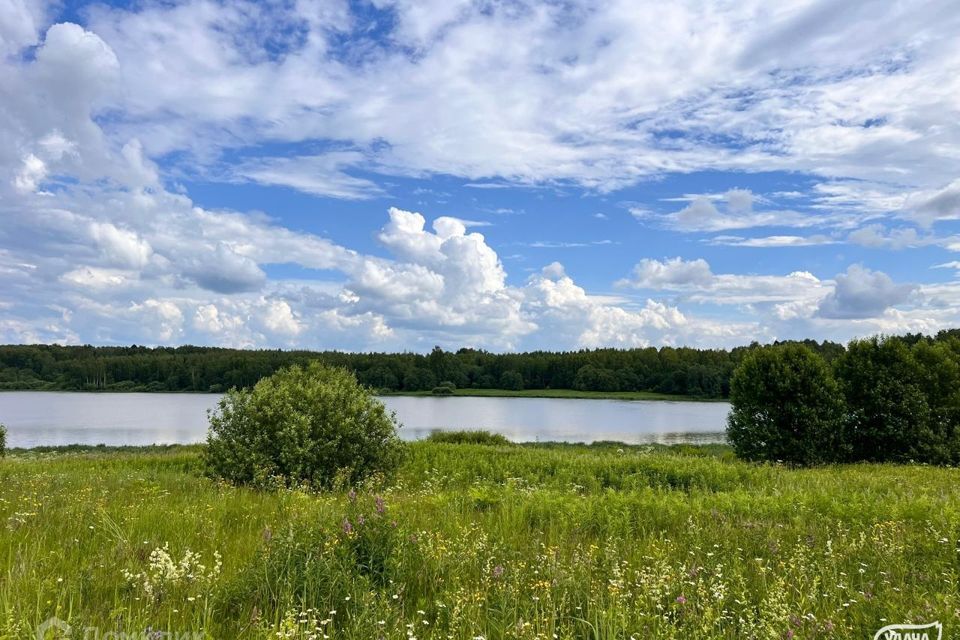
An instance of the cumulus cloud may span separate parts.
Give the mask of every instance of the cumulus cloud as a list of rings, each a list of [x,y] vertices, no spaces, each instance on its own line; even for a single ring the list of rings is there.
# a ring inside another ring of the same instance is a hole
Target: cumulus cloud
[[[714,279],[709,265],[703,258],[687,261],[676,257],[662,261],[644,258],[636,265],[633,271],[633,279],[627,283],[637,287],[661,288],[667,285],[703,285],[708,284]]]
[[[830,284],[805,271],[792,272],[784,276],[747,274],[714,274],[705,259],[686,260],[675,258],[661,261],[643,258],[635,267],[631,277],[618,281],[619,286],[646,289],[655,289],[677,292],[687,301],[701,303],[736,305],[798,301],[806,301],[819,298],[826,294]]]
[[[897,284],[885,273],[868,269],[860,265],[851,265],[845,273],[838,274],[835,279],[836,283],[834,291],[824,298],[818,308],[819,317],[835,319],[859,319],[879,316],[891,307],[906,302],[916,287],[910,284]]]

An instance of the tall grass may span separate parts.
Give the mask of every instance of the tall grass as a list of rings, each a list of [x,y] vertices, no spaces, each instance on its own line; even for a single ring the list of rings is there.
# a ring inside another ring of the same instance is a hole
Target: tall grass
[[[725,448],[548,445],[498,446],[421,442],[410,444],[405,464],[389,486],[356,487],[352,492],[257,491],[218,484],[200,475],[198,447],[131,450],[12,451],[0,466],[0,638],[33,638],[39,623],[54,615],[81,629],[134,633],[149,629],[214,638],[451,638],[867,638],[886,623],[942,621],[948,638],[960,627],[958,540],[960,533],[960,480],[957,469],[884,465],[851,465],[798,470],[732,461]]]

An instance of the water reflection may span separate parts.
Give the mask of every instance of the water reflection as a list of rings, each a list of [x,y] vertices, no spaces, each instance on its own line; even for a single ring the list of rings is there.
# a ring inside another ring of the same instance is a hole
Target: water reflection
[[[546,441],[589,442],[609,440],[631,443],[702,443],[723,442],[725,417],[730,407],[725,403],[667,402],[523,398],[448,398],[391,396],[382,399],[403,424],[400,437],[410,440],[426,437],[435,430],[485,429],[502,434],[514,441]],[[201,442],[206,437],[207,411],[215,406],[220,396],[213,394],[75,393],[61,392],[0,392],[0,422],[9,427],[8,447],[74,444],[136,445]]]

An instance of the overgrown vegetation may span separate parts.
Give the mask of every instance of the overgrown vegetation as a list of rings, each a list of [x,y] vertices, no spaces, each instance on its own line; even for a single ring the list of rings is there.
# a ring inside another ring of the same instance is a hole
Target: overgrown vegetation
[[[868,638],[891,621],[943,621],[947,638],[958,628],[960,569],[956,561],[960,518],[960,471],[949,468],[879,464],[794,469],[736,461],[723,448],[550,445],[488,446],[414,442],[392,482],[351,492],[257,491],[206,479],[199,447],[68,453],[11,452],[0,471],[0,638],[34,638],[36,627],[52,615],[71,623],[80,638],[88,626],[115,633],[171,632],[215,639],[319,638],[522,639],[732,638]]]
[[[293,366],[262,379],[252,389],[228,391],[210,417],[210,430],[204,459],[208,470],[215,476],[237,484],[265,486],[278,482],[288,485],[304,483],[315,488],[328,488],[337,483],[351,486],[375,474],[389,474],[399,463],[401,447],[396,431],[396,419],[348,371],[313,362],[305,367]]]
[[[4,457],[6,453],[6,443],[7,431],[5,426],[0,422],[0,458]]]
[[[510,441],[503,435],[484,430],[460,430],[456,431],[438,431],[431,433],[427,439],[431,442],[439,443],[458,444],[471,444],[497,446],[505,446],[510,444]]]
[[[801,345],[783,345],[753,350],[734,373],[731,388],[731,411],[728,421],[728,437],[738,454],[749,460],[777,460],[805,464],[858,461],[907,461],[955,465],[960,463],[960,339],[948,338],[937,341],[923,339],[912,342],[899,338],[875,338],[854,341],[830,366],[820,355]]]

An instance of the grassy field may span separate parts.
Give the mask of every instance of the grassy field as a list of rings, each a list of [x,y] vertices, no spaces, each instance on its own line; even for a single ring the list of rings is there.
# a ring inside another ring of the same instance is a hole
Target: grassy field
[[[570,389],[536,389],[516,390],[463,388],[454,390],[453,396],[480,397],[518,397],[541,398],[597,399],[638,400],[678,401],[701,401],[705,402],[720,401],[728,401],[724,399],[716,399],[643,391],[604,392],[600,391],[582,391]],[[382,394],[390,395],[431,396],[433,391],[421,391],[417,392],[399,392]]]
[[[145,629],[169,631],[167,638],[487,638],[761,638],[870,638],[885,623],[942,621],[945,639],[955,637],[960,627],[958,544],[960,528],[960,471],[943,468],[857,465],[801,470],[737,463],[724,446],[667,448],[564,445],[493,446],[415,442],[398,477],[384,486],[321,494],[290,490],[260,491],[223,486],[200,475],[198,447],[58,452],[15,452],[0,462],[0,638],[36,638],[35,628],[52,615],[72,624],[75,638],[156,638]]]

